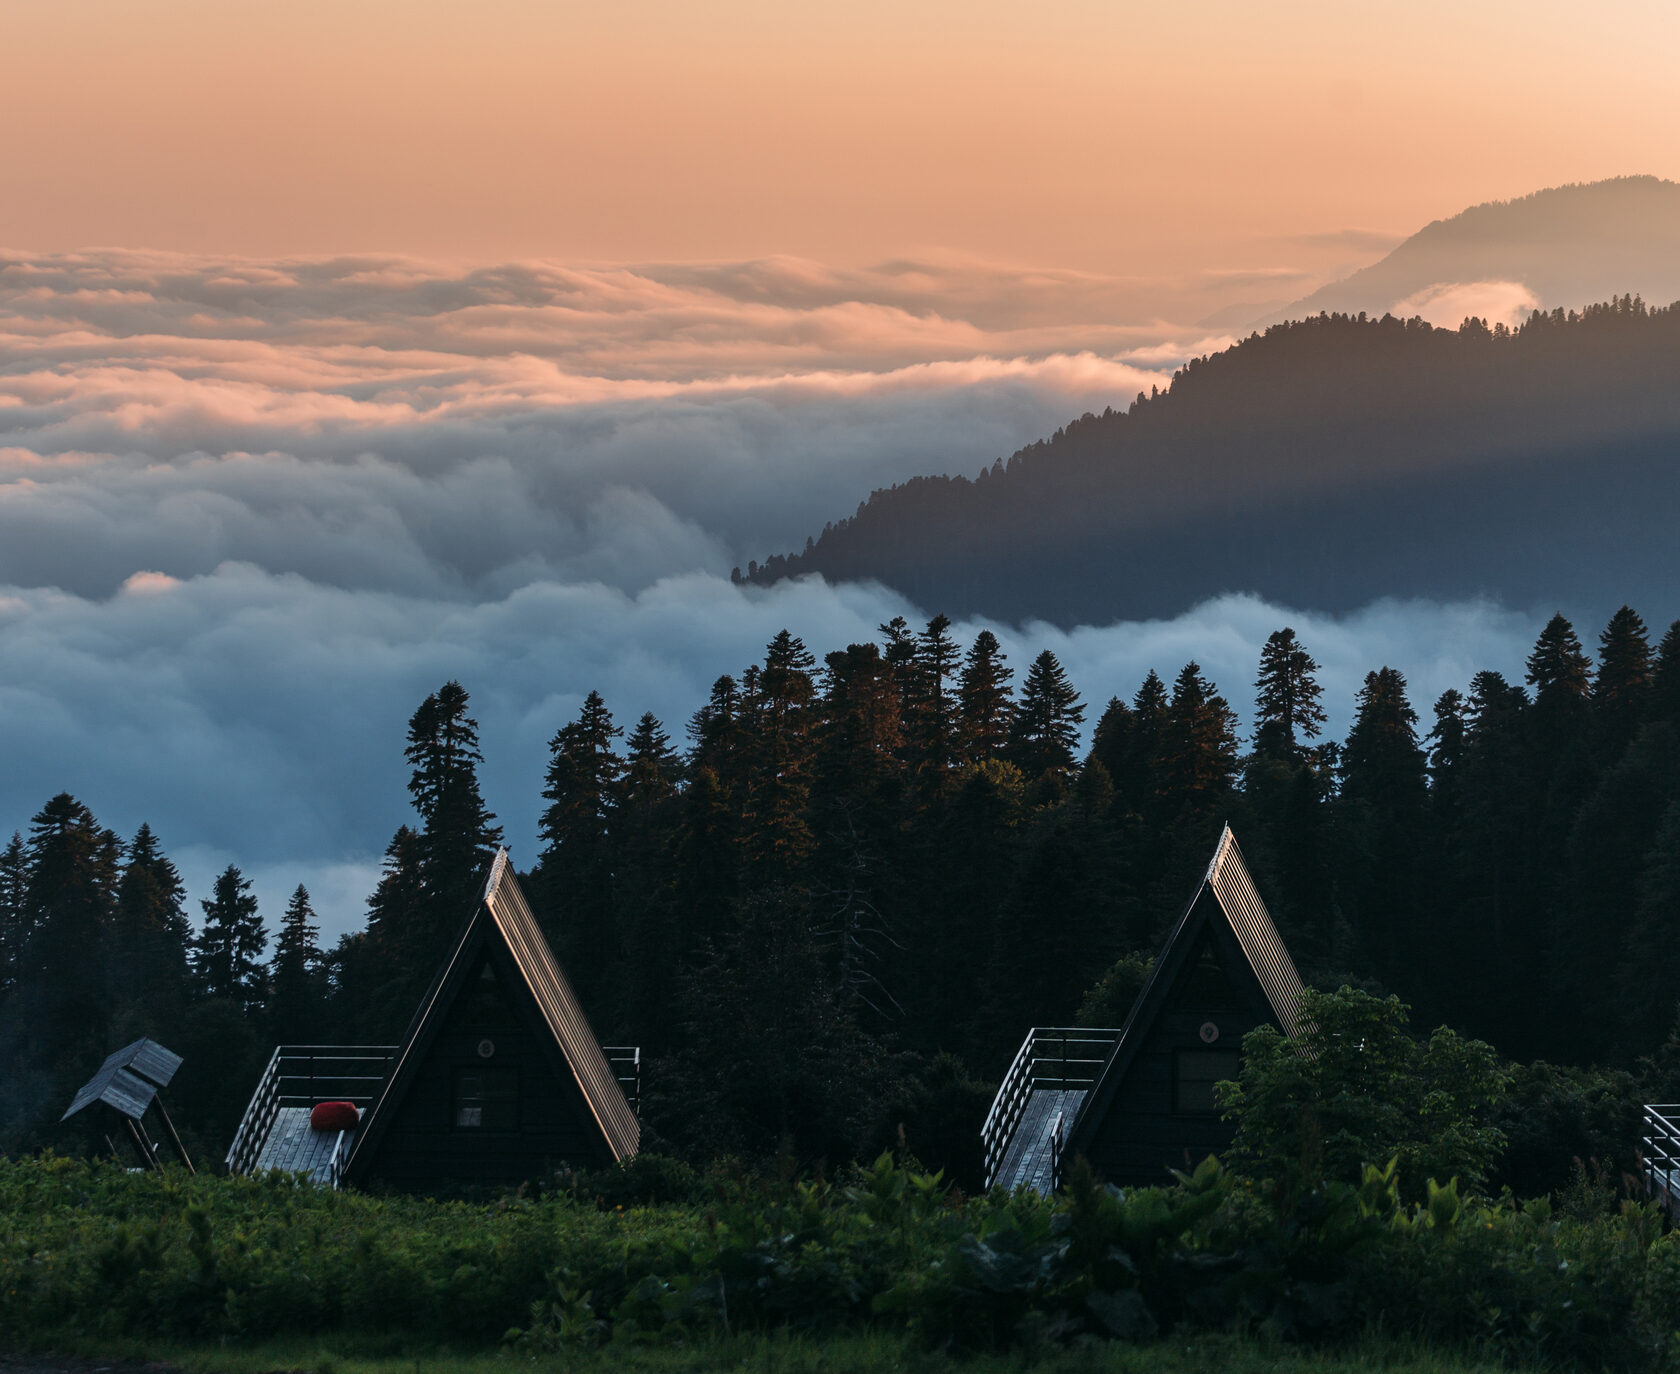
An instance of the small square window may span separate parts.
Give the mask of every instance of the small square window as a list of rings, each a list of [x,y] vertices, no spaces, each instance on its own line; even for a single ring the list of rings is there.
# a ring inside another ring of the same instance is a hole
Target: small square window
[[[1175,1052],[1173,1064],[1173,1111],[1182,1114],[1217,1115],[1220,1109],[1215,1097],[1214,1088],[1219,1081],[1235,1080],[1239,1075],[1240,1053],[1234,1050],[1213,1050],[1183,1049]]]
[[[487,1066],[478,1068],[456,1070],[452,1106],[452,1124],[457,1130],[512,1131],[518,1128],[519,1099],[517,1068],[510,1066]]]

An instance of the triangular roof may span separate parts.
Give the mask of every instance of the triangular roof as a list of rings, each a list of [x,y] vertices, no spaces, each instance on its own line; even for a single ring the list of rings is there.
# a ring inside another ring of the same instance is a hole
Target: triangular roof
[[[573,1078],[615,1158],[621,1161],[637,1153],[640,1126],[574,993],[517,884],[504,849],[495,858],[481,898],[451,954],[438,973],[416,1013],[376,1098],[366,1114],[343,1175],[352,1182],[372,1164],[380,1141],[483,950],[494,941],[510,956],[520,976],[517,985],[531,998],[551,1036],[552,1061],[556,1072]]]
[[[1104,1116],[1187,963],[1193,957],[1210,922],[1223,922],[1235,937],[1260,984],[1279,1026],[1291,1037],[1296,1033],[1300,993],[1304,990],[1299,974],[1248,872],[1230,826],[1226,825],[1207,871],[1177,923],[1136,1000],[1093,1088],[1085,1096],[1068,1136],[1067,1151],[1083,1147]]]

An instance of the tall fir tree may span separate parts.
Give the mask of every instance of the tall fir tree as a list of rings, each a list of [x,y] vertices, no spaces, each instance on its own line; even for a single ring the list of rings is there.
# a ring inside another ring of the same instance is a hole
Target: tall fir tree
[[[541,817],[542,848],[534,888],[553,942],[559,950],[592,1017],[607,1025],[621,1020],[627,990],[623,940],[615,912],[612,816],[625,763],[614,744],[623,735],[598,691],[588,693],[577,717],[553,736],[543,796],[548,805]]]
[[[783,629],[771,640],[750,701],[752,763],[743,813],[743,843],[754,880],[760,884],[775,885],[795,881],[814,844],[809,815],[817,720],[814,658],[801,640]],[[910,661],[913,665],[914,641],[910,639]]]
[[[1341,754],[1341,786],[1338,801],[1349,851],[1344,861],[1352,926],[1384,977],[1399,984],[1405,996],[1416,1001],[1429,992],[1423,978],[1433,955],[1419,888],[1418,848],[1423,839],[1427,793],[1427,759],[1416,730],[1418,715],[1408,700],[1406,679],[1399,671],[1386,666],[1368,674],[1357,698],[1355,719]]]
[[[1070,773],[1075,766],[1077,745],[1085,711],[1079,695],[1053,651],[1046,649],[1035,658],[1023,681],[1021,698],[1012,723],[1009,742],[1009,757],[1030,781],[1048,774],[1059,777]]]
[[[28,867],[22,836],[14,831],[8,844],[0,854],[0,1004],[11,993],[17,984],[26,938],[24,919]]]
[[[1647,719],[1656,722],[1667,722],[1680,729],[1680,620],[1676,620],[1669,626],[1658,647],[1652,673],[1652,680],[1647,701]]]
[[[387,884],[379,915],[387,938],[382,947],[397,952],[391,996],[400,1002],[419,994],[448,952],[455,935],[472,910],[502,834],[480,793],[476,767],[482,762],[476,721],[468,713],[469,694],[453,679],[425,698],[409,720],[405,756],[411,767],[408,789],[422,823],[416,835],[401,846],[405,861],[417,864],[416,881]],[[413,895],[412,904],[399,908],[395,899],[399,893]]]
[[[325,961],[318,942],[318,923],[307,888],[300,883],[290,898],[275,938],[275,948],[269,975],[270,983],[269,1014],[274,1033],[281,1043],[317,1043],[322,1039],[321,1025],[325,1007]]]
[[[1263,646],[1257,679],[1254,748],[1257,755],[1291,764],[1301,762],[1310,742],[1321,734],[1326,717],[1320,701],[1323,692],[1315,676],[1320,666],[1299,642],[1292,627],[1273,632]]]
[[[186,996],[192,928],[184,910],[185,889],[175,865],[165,856],[151,828],[143,822],[130,845],[117,890],[112,937],[115,960],[115,991],[120,1000],[141,1002],[160,1016],[179,1010]]]
[[[1601,765],[1611,766],[1631,741],[1646,714],[1651,686],[1653,663],[1646,626],[1638,614],[1625,604],[1615,613],[1600,636],[1599,666],[1593,682],[1591,697]]]
[[[1171,811],[1183,820],[1201,828],[1223,812],[1233,791],[1240,762],[1235,713],[1211,681],[1204,677],[1198,664],[1192,660],[1176,677],[1166,712],[1161,772]]]
[[[954,690],[959,654],[958,646],[949,633],[951,621],[942,614],[931,618],[916,638],[913,698],[914,708],[909,721],[909,762],[917,791],[925,800],[943,796],[958,750],[958,701]]]
[[[667,1053],[673,1037],[680,959],[687,933],[676,908],[673,864],[680,813],[681,763],[661,722],[651,713],[644,713],[626,738],[624,768],[618,782],[609,827],[613,845],[615,869],[613,892],[616,918],[632,956],[627,959],[628,991],[621,1033],[633,1035],[646,1053]]]
[[[983,629],[976,636],[964,660],[957,687],[959,727],[962,753],[967,761],[976,763],[1001,757],[1006,747],[1014,715],[1012,673],[994,633]]]
[[[26,935],[18,981],[30,985],[42,1035],[43,1058],[51,1060],[57,1049],[91,1036],[101,1036],[109,1015],[112,971],[109,965],[109,942],[122,847],[115,834],[99,825],[87,807],[65,792],[53,797],[32,820],[26,847],[28,877],[24,893],[22,921]]]
[[[203,997],[228,1000],[247,1012],[263,1004],[266,992],[266,967],[261,957],[269,940],[250,881],[245,879],[238,867],[230,864],[215,880],[211,899],[202,900],[203,923],[193,949],[193,974]]]

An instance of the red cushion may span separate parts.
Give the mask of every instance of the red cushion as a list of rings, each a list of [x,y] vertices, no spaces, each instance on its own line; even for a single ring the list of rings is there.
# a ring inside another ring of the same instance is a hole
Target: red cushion
[[[344,1130],[353,1129],[359,1124],[360,1114],[356,1106],[349,1101],[331,1101],[318,1104],[311,1110],[310,1127],[315,1130]]]

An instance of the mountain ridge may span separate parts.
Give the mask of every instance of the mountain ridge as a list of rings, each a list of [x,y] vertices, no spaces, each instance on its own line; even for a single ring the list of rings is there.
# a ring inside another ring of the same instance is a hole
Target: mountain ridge
[[[1680,305],[1653,310],[1629,294],[1581,312],[1535,312],[1519,330],[1475,322],[1453,331],[1415,319],[1327,314],[1275,326],[1181,368],[1167,390],[1074,422],[971,478],[923,476],[873,493],[851,518],[831,524],[803,552],[750,566],[740,580],[763,583],[813,572],[834,580],[876,579],[934,610],[1012,621],[1043,619],[1062,626],[1172,615],[1221,592],[1249,591],[1305,609],[1344,612],[1383,596],[1493,596],[1518,605],[1592,592],[1600,585],[1669,602],[1680,564],[1675,533],[1680,503]]]

